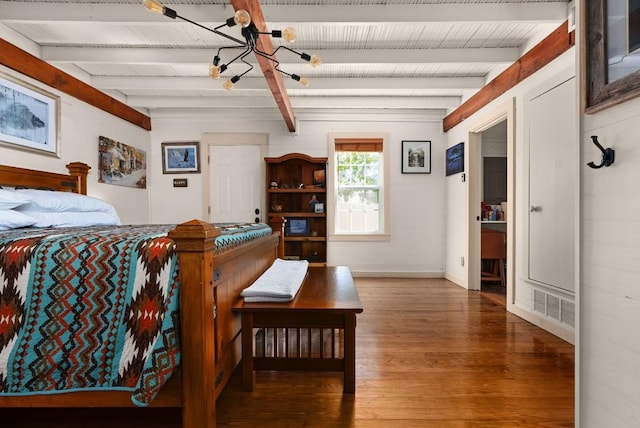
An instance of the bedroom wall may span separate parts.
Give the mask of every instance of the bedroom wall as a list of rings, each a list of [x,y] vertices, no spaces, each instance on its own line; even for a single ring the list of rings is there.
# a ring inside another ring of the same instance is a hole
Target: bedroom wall
[[[0,65],[0,72],[26,82],[61,97],[59,134],[60,158],[21,150],[0,145],[0,163],[20,167],[67,173],[66,164],[75,161],[85,162],[91,166],[88,179],[88,194],[105,200],[115,206],[123,223],[147,223],[149,218],[149,190],[124,187],[98,183],[98,139],[101,135],[135,147],[142,150],[148,150],[150,134],[146,131],[79,100],[59,92],[41,83],[13,71]]]
[[[446,145],[449,147],[461,141],[467,142],[467,132],[472,126],[482,122],[483,118],[492,114],[498,107],[515,100],[515,190],[516,196],[515,207],[515,263],[513,267],[515,274],[514,309],[541,327],[549,329],[548,321],[533,314],[531,297],[533,292],[531,284],[524,280],[527,256],[524,244],[526,235],[524,216],[528,214],[527,202],[522,196],[528,181],[525,165],[528,165],[528,157],[524,150],[525,132],[523,124],[526,123],[523,113],[526,94],[539,87],[559,73],[573,70],[575,66],[575,48],[572,48],[540,71],[527,79],[448,132]],[[465,277],[467,263],[461,265],[460,258],[465,252],[467,244],[467,182],[461,182],[459,174],[446,179],[447,222],[446,237],[446,277],[466,288]],[[558,324],[558,331],[567,336],[573,336],[572,332]],[[558,105],[558,109],[564,108]]]
[[[442,276],[444,271],[445,223],[444,148],[445,138],[441,130],[441,118],[413,112],[396,115],[376,113],[344,112],[332,113],[310,113],[298,114],[298,131],[294,134],[288,133],[280,115],[266,115],[254,112],[245,112],[241,118],[216,112],[202,112],[197,114],[171,113],[152,113],[151,152],[151,222],[156,223],[171,223],[202,217],[202,177],[198,174],[188,174],[189,188],[172,188],[173,176],[161,174],[161,142],[178,141],[199,141],[203,133],[268,133],[268,156],[279,156],[292,152],[299,152],[314,156],[328,156],[328,134],[338,132],[389,133],[391,144],[390,157],[391,239],[387,242],[328,242],[328,261],[330,265],[349,265],[353,272],[372,275],[421,276]],[[401,143],[403,139],[432,140],[432,174],[401,174]]]
[[[637,129],[640,118],[640,99],[635,99],[591,115],[583,115],[581,146],[581,211],[582,215],[581,232],[580,344],[579,359],[580,427],[593,428],[608,426],[620,428],[638,427],[640,423],[640,373],[638,369],[640,314],[640,233],[638,185],[640,181],[640,148]],[[591,135],[597,135],[600,143],[615,150],[615,163],[609,168],[592,169],[585,166],[588,161],[600,162],[601,154],[591,141]]]

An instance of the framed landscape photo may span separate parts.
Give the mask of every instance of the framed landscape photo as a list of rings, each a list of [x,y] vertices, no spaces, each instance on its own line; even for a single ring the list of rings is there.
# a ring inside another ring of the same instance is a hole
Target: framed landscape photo
[[[200,157],[199,142],[167,142],[161,144],[162,150],[163,174],[169,174],[200,173]]]
[[[427,140],[423,141],[409,140],[402,140],[402,174],[431,174],[431,141]]]
[[[32,151],[43,154],[59,157],[60,153],[58,140],[60,98],[25,82],[20,81],[4,74],[0,74],[0,109],[2,120],[0,120],[0,144],[19,149]]]

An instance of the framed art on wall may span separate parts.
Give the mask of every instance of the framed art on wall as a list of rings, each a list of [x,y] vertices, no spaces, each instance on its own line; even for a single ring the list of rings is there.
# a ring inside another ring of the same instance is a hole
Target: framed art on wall
[[[582,94],[585,113],[594,113],[640,96],[640,0],[613,1],[597,0],[586,0],[581,4],[585,11],[585,20],[584,27],[589,29],[584,38],[584,47],[581,52],[585,66],[585,77],[582,81]]]
[[[32,151],[43,154],[59,157],[60,153],[58,139],[60,98],[25,82],[20,81],[4,74],[0,74],[0,133],[0,144],[15,148]]]
[[[100,135],[98,142],[99,154],[99,159],[98,182],[108,184],[144,189],[146,188],[147,173],[146,168],[146,152],[137,148]]]
[[[199,142],[170,142],[162,143],[163,174],[182,173],[200,173],[200,157]]]
[[[417,174],[431,174],[431,141],[429,140],[422,141],[410,140],[402,140],[402,174],[412,173]]]
[[[459,173],[464,171],[464,142],[460,142],[446,150],[446,166],[445,164],[446,177],[454,174]]]

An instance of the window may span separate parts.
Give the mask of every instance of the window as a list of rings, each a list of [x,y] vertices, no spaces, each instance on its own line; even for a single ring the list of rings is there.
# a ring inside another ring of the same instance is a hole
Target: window
[[[387,163],[385,157],[385,146],[383,137],[335,137],[330,140],[332,183],[330,190],[333,203],[332,218],[329,219],[330,229],[330,235],[338,240],[342,237],[368,239],[375,237],[385,237],[387,232],[388,217],[387,208]]]
[[[586,113],[593,113],[635,97],[640,96],[640,67],[638,63],[640,56],[640,32],[637,27],[640,20],[640,2],[636,0],[617,0],[613,1],[597,0],[588,0],[582,3],[586,9],[586,21],[583,26],[585,33],[585,48],[582,52],[585,56],[586,72],[583,89]]]

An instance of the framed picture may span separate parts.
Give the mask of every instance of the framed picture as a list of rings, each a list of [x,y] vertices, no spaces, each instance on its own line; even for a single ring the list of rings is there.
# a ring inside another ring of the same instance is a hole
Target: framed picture
[[[163,174],[169,174],[200,173],[200,157],[199,142],[168,142],[161,144],[162,150]]]
[[[2,112],[2,120],[0,120],[0,144],[15,148],[32,151],[43,154],[59,157],[60,153],[58,139],[60,98],[25,82],[20,81],[4,74],[0,74],[0,112]]]
[[[446,176],[448,176],[459,173],[464,171],[464,143],[460,142],[446,150],[446,164],[445,166]]]
[[[310,232],[310,225],[308,219],[304,218],[287,218],[285,225],[285,236],[308,236]]]
[[[588,29],[589,37],[584,37],[584,48],[581,52],[585,66],[585,77],[582,81],[582,95],[585,113],[594,113],[626,101],[640,96],[640,15],[640,0],[613,1],[599,0],[586,0],[581,4],[585,11],[584,29]]]
[[[404,140],[402,142],[402,173],[405,174],[409,173],[420,174],[431,174],[431,141],[427,140],[426,141]]]
[[[114,140],[100,135],[98,140],[99,158],[98,183],[109,184],[144,189],[146,188],[147,177],[146,164],[146,152],[129,145]]]

